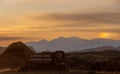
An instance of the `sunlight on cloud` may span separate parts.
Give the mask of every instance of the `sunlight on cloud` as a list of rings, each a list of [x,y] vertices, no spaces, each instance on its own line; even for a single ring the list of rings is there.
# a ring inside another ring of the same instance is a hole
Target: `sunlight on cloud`
[[[26,41],[31,40],[48,39],[48,40],[61,36],[66,36],[64,37],[75,36],[80,37],[88,39],[99,38],[97,37],[105,38],[120,39],[119,37],[120,29],[120,4],[119,0],[43,0],[1,0],[0,7],[0,35],[4,35],[10,37],[21,37],[25,38],[21,40]]]

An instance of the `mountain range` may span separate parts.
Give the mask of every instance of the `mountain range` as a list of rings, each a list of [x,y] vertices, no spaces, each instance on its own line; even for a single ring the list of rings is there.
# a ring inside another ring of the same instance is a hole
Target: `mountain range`
[[[76,37],[71,37],[67,38],[63,37],[60,37],[49,41],[45,40],[41,40],[37,42],[26,42],[26,45],[31,46],[38,52],[43,51],[54,51],[59,50],[68,51],[81,50],[81,51],[85,49],[96,48],[97,47],[108,46],[119,47],[120,45],[120,40],[106,39],[100,38],[88,40],[87,39],[83,39]]]

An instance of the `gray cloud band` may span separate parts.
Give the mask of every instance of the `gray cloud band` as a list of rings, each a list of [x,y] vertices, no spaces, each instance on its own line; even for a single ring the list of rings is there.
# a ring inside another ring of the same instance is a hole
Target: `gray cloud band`
[[[12,40],[23,39],[22,37],[0,37],[0,41]]]
[[[77,14],[79,13],[75,14],[47,14],[42,16],[36,15],[38,16],[29,16],[32,18],[37,20],[41,20],[54,21],[71,21],[78,22],[93,23],[100,23],[115,24],[120,24],[120,12],[116,13],[96,13],[92,14],[94,13],[90,14],[91,13],[85,14]]]

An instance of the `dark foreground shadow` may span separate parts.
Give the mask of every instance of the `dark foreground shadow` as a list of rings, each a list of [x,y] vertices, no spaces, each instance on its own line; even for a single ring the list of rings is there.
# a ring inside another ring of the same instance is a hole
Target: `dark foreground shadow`
[[[2,72],[4,73],[0,73],[1,74],[89,74],[87,73],[75,72]]]

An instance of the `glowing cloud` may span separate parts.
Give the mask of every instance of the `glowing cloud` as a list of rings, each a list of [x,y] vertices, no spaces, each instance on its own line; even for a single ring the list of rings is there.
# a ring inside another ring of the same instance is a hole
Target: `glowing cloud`
[[[110,36],[110,34],[108,33],[103,32],[101,33],[100,33],[99,37],[102,38],[109,38]]]

